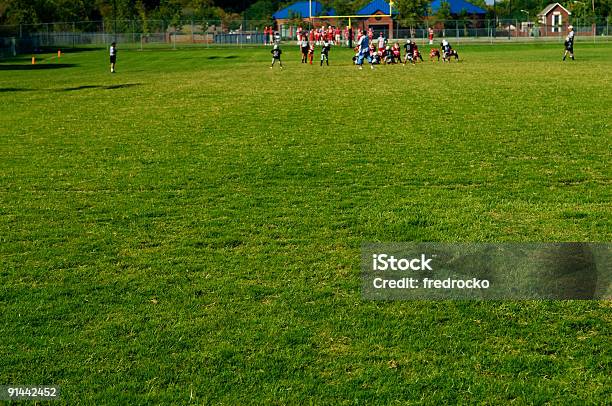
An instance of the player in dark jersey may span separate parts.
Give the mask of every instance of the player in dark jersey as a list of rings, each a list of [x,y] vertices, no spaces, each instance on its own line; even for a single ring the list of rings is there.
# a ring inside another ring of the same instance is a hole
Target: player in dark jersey
[[[115,73],[115,69],[117,52],[116,43],[114,42],[112,42],[110,49],[110,71],[111,73]]]
[[[573,43],[574,45],[574,30],[572,25],[569,25],[568,28],[569,31],[564,43],[565,49],[563,57],[563,61],[567,60],[566,59],[568,52],[572,60],[576,60],[574,58]]]
[[[272,57],[272,63],[270,67],[272,69],[276,61],[278,61],[280,66],[280,69],[284,69],[281,61],[281,57],[282,51],[277,43],[276,43],[271,51]]]
[[[393,58],[390,46],[386,46],[384,50],[382,52],[382,58],[385,64],[390,64],[394,63],[393,60]]]
[[[325,59],[325,61],[328,67],[329,66],[329,62],[328,58],[330,49],[331,48],[331,44],[329,39],[325,39],[327,40],[324,40],[322,45],[321,54],[320,66],[323,66],[323,62]]]
[[[309,42],[306,35],[303,35],[301,41],[300,40],[301,59],[301,63],[307,63],[309,48]]]
[[[404,63],[404,65],[408,63],[409,61],[411,62],[413,61],[413,57],[414,49],[412,41],[408,40],[404,46],[405,50],[405,55],[406,55]]]
[[[382,54],[376,49],[375,45],[371,43],[370,46],[370,52],[372,63],[372,65],[377,65],[381,64],[382,58]]]
[[[441,44],[441,46],[443,62],[450,62],[451,57],[454,56],[457,61],[459,58],[457,51],[455,51],[447,40],[443,40]]]

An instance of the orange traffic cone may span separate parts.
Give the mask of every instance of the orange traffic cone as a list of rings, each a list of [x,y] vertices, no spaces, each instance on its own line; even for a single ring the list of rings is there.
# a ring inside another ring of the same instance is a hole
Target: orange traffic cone
[[[36,57],[34,56],[32,56],[32,62],[31,60],[32,65],[36,64]]]

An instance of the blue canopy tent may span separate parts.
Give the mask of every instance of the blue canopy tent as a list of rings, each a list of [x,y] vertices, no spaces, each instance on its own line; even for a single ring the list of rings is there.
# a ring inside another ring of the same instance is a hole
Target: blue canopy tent
[[[282,37],[284,38],[293,36],[293,24],[291,20],[296,19],[300,19],[306,23],[311,23],[315,26],[320,23],[325,16],[332,16],[336,15],[336,10],[332,8],[325,8],[324,5],[317,1],[301,1],[292,4],[276,12],[272,16],[276,23]]]
[[[311,3],[308,1],[300,1],[292,4],[278,11],[272,15],[273,19],[278,20],[287,20],[293,18],[301,18],[303,19],[311,17],[317,17],[335,15],[336,13],[335,9],[331,8],[327,9],[318,1],[314,1]]]
[[[434,0],[430,6],[433,14],[437,13],[441,6],[443,2],[449,3],[450,9],[450,13],[454,15],[459,15],[465,10],[466,14],[477,15],[485,15],[487,11],[464,0]]]
[[[368,16],[380,13],[388,15],[389,14],[396,16],[399,12],[393,8],[390,14],[390,5],[387,1],[383,0],[374,0],[365,6],[356,12],[355,14],[359,16]]]
[[[363,30],[371,29],[377,32],[382,32],[385,37],[389,38],[393,31],[393,17],[398,16],[398,11],[394,8],[392,8],[388,2],[384,0],[373,0],[355,13],[355,17],[363,16],[359,23],[359,24]]]

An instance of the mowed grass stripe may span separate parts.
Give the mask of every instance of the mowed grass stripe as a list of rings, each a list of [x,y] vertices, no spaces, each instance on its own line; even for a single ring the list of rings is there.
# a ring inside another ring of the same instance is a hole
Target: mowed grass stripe
[[[605,403],[610,396],[610,306],[605,302],[443,302],[373,303],[360,300],[359,247],[365,241],[610,241],[610,211],[610,46],[576,43],[577,62],[561,64],[561,46],[458,46],[462,63],[383,67],[359,72],[350,63],[351,51],[332,49],[330,67],[300,66],[297,47],[284,45],[284,70],[269,69],[269,49],[233,49],[120,52],[115,76],[108,73],[106,50],[66,54],[61,62],[77,66],[57,70],[2,70],[0,190],[0,284],[1,335],[0,381],[14,384],[51,383],[63,385],[64,403],[313,403],[470,402],[501,403]]]

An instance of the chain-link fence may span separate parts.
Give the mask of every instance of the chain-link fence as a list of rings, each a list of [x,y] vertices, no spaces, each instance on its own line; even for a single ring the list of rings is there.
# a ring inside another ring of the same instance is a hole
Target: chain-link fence
[[[0,26],[0,56],[10,56],[20,52],[36,52],[44,49],[57,48],[105,47],[115,40],[124,49],[136,49],[266,45],[276,41],[297,41],[298,32],[321,29],[321,25],[334,25],[332,40],[338,45],[349,45],[348,20],[334,19],[319,22],[314,26],[308,21],[290,23],[277,26],[268,21],[238,20],[182,21],[169,22],[158,20],[133,20],[65,22]],[[461,42],[540,41],[562,41],[567,31],[567,22],[562,26],[549,26],[528,21],[470,19],[429,22],[434,32],[434,39],[446,38]],[[578,41],[610,41],[610,18],[597,18],[588,21],[572,20]],[[384,29],[385,36],[394,39],[414,39],[425,42],[428,38],[429,32],[428,22],[417,22],[403,26],[396,21],[391,31]],[[365,21],[352,19],[353,36],[366,27]],[[309,39],[316,40],[316,35],[309,35]]]
[[[437,23],[433,28],[434,38],[444,38],[453,39],[460,42],[500,42],[504,41],[525,42],[544,42],[549,41],[556,42],[563,41],[567,35],[569,23],[557,26],[538,24],[530,21],[510,20],[452,20]],[[576,36],[577,41],[605,42],[612,40],[610,28],[608,19],[600,19],[592,21],[585,21],[577,20],[572,22]],[[429,35],[429,27],[416,24],[408,28],[395,27],[393,37],[400,39],[404,38],[427,39]]]

